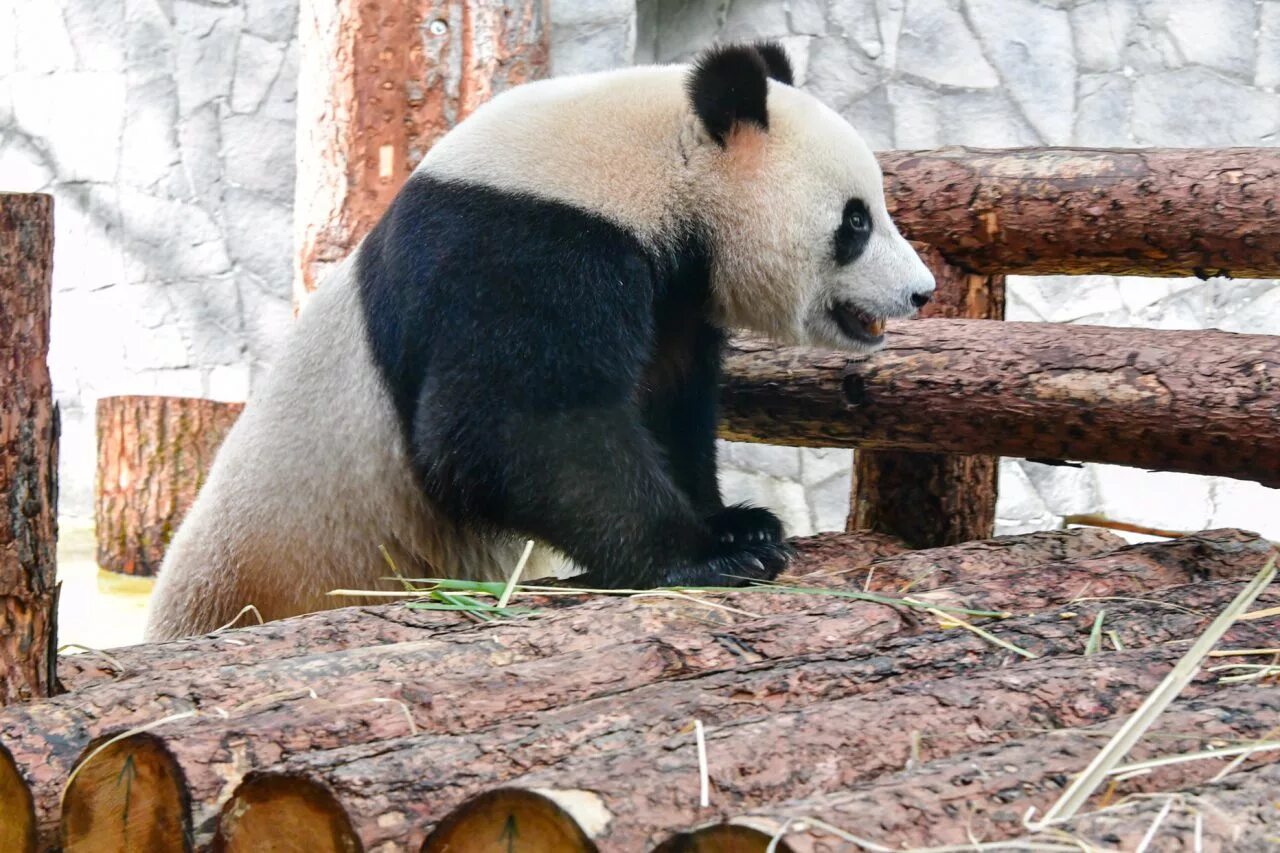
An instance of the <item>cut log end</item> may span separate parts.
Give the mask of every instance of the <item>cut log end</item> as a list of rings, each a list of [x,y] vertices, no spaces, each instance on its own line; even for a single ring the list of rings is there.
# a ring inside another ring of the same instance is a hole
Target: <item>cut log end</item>
[[[62,842],[65,853],[127,853],[138,850],[184,853],[190,849],[189,808],[182,771],[160,739],[142,732],[101,747],[93,743],[85,750],[63,798]]]
[[[449,814],[423,844],[422,853],[502,853],[517,849],[523,853],[593,853],[598,849],[575,820],[559,805],[547,797],[533,791],[514,788],[505,788],[486,792],[466,802]]]
[[[667,840],[654,849],[651,853],[766,853],[771,850],[780,853],[793,853],[792,848],[783,841],[753,828],[736,825],[721,824],[689,832],[681,833]]]
[[[310,851],[314,853],[361,853],[363,847],[345,811],[328,789],[313,781],[294,775],[263,773],[247,777],[224,806],[212,847],[215,853],[247,853],[269,849],[281,839],[290,839],[290,849]]]
[[[0,823],[0,850],[22,853],[33,853],[36,849],[36,820],[32,795],[12,756],[4,746],[0,744],[0,815],[4,816]]]

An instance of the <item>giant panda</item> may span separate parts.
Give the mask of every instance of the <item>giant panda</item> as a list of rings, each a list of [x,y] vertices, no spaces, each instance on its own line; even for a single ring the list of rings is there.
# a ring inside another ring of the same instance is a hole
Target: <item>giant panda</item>
[[[192,509],[171,542],[153,597],[147,637],[160,640],[211,631],[252,603],[266,620],[356,602],[326,596],[332,588],[385,588],[386,554],[406,575],[501,580],[511,571],[528,537],[539,543],[540,572],[572,566],[586,574],[574,583],[607,588],[737,584],[776,576],[790,556],[778,518],[762,508],[724,505],[717,483],[715,443],[717,382],[726,330],[743,327],[789,343],[868,353],[882,344],[885,318],[907,317],[929,299],[935,280],[887,215],[878,163],[858,133],[834,111],[792,85],[792,69],[779,45],[768,43],[714,46],[688,66],[642,67],[529,83],[495,97],[435,144],[376,226],[310,299],[286,339],[282,355],[229,434]]]

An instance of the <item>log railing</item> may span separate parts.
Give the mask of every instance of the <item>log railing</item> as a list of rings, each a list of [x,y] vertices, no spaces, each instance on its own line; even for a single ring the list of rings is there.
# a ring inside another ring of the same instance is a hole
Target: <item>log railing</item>
[[[1055,274],[1088,274],[1266,278],[1280,276],[1280,232],[1274,226],[1280,192],[1280,148],[1244,148],[1209,150],[1167,149],[1119,150],[1062,148],[987,150],[955,148],[926,152],[887,152],[880,155],[890,212],[906,237],[935,246],[950,262],[980,273]]]
[[[1004,323],[997,330],[985,321],[923,320],[903,325],[882,351],[864,360],[743,340],[733,344],[724,396],[726,415],[721,435],[737,441],[767,434],[769,442],[805,446],[834,446],[1095,461],[1183,472],[1226,476],[1280,486],[1280,336]]]
[[[889,349],[868,359],[739,344],[730,358],[725,382],[723,438],[767,443],[859,447],[849,529],[869,528],[899,536],[918,548],[989,536],[995,516],[995,455],[1092,461],[1243,478],[1280,486],[1274,452],[1280,408],[1280,339],[1219,333],[961,324],[891,324]],[[927,152],[882,152],[888,206],[905,236],[933,247],[924,253],[939,278],[938,309],[926,316],[996,320],[1002,318],[1004,273],[1280,277],[1280,230],[1271,227],[1280,195],[1280,150],[1253,148],[1210,150],[1120,150],[1045,148],[996,151],[956,148]]]

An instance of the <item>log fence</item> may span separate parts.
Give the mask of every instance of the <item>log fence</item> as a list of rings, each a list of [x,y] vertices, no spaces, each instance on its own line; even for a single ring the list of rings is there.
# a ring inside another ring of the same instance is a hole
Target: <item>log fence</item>
[[[1179,340],[1148,330],[1104,332],[1083,327],[1016,330],[978,324],[931,347],[920,340],[939,326],[891,325],[889,351],[838,369],[847,388],[840,406],[827,410],[831,443],[862,448],[857,455],[848,529],[872,529],[901,536],[913,547],[928,547],[991,535],[996,499],[994,456],[1023,456],[1116,464],[1251,479],[1275,486],[1276,424],[1280,422],[1280,339],[1209,333],[1175,333]],[[1280,232],[1271,227],[1280,193],[1280,149],[1242,148],[1213,150],[1040,148],[1003,150],[952,148],[934,151],[881,153],[889,209],[905,236],[930,246],[941,302],[970,308],[941,316],[1002,319],[1004,274],[1088,274],[1257,278],[1280,277]],[[792,424],[762,424],[769,395],[737,358],[728,369],[725,437],[779,444],[813,444]],[[816,354],[792,362],[799,387],[833,360]],[[1160,384],[1171,357],[1197,365],[1171,389]],[[1242,408],[1243,418],[1264,430],[1257,441],[1230,441]],[[1167,417],[1160,439],[1184,444],[1181,448],[1146,444],[1150,422]],[[917,386],[875,384],[900,367],[916,375]],[[1197,347],[1220,344],[1237,354],[1217,364]],[[908,368],[901,356],[914,343],[919,357]],[[1021,420],[1053,396],[1061,403]],[[1104,342],[1113,348],[1107,355],[1086,348]],[[1005,343],[1025,351],[1025,360],[1003,349]],[[1111,418],[1088,407],[1109,404]],[[932,432],[938,441],[920,441],[922,432]],[[1033,373],[1016,389],[1023,368]],[[778,352],[780,363],[796,357]]]

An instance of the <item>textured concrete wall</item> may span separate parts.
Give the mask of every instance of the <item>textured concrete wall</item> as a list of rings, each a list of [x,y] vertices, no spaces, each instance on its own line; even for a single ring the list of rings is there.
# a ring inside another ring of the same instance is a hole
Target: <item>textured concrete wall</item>
[[[297,0],[0,0],[0,189],[51,191],[58,199],[52,368],[64,416],[63,509],[87,514],[93,470],[92,405],[98,395],[129,392],[242,398],[289,318]],[[1275,145],[1280,133],[1280,0],[639,0],[552,0],[554,73],[565,74],[642,62],[684,59],[715,39],[780,37],[794,56],[803,85],[846,115],[878,148],[943,145]],[[1054,526],[1067,512],[1103,511],[1116,518],[1176,528],[1239,523],[1280,534],[1280,500],[1276,493],[1240,483],[1095,466],[1078,471],[1010,461],[1002,469],[1002,529]],[[1010,288],[1010,318],[1280,333],[1280,289],[1275,283],[1092,279],[1017,279]],[[775,506],[796,533],[841,526],[847,506],[849,454],[730,444],[724,448],[726,491]]]
[[[853,122],[875,148],[1050,145],[1203,147],[1280,144],[1280,0],[692,0],[639,0],[636,61],[682,61],[711,41],[763,37],[780,38],[794,58],[801,84]],[[1057,526],[1066,514],[1100,512],[1112,518],[1166,528],[1194,529],[1227,523],[1280,535],[1280,492],[1234,481],[1093,465],[1077,470],[1007,459],[1001,468],[999,529],[1008,532]],[[1181,329],[1209,328],[1280,334],[1280,286],[1275,282],[1099,278],[1010,278],[1008,319]],[[735,497],[762,496],[797,530],[835,526],[848,502],[847,454],[744,445],[726,448],[726,484]]]
[[[118,393],[152,393],[244,399],[254,371],[266,360],[291,315],[289,298],[296,67],[296,0],[0,0],[0,188],[51,192],[57,200],[51,367],[63,416],[62,509],[71,516],[89,514],[94,467],[93,405],[97,396]]]

